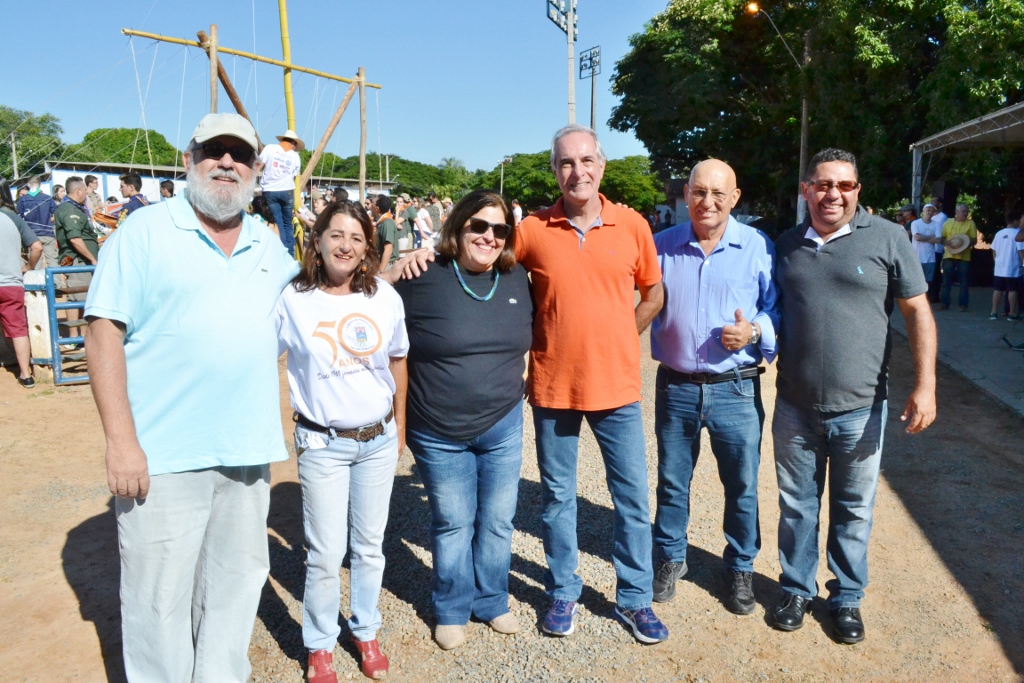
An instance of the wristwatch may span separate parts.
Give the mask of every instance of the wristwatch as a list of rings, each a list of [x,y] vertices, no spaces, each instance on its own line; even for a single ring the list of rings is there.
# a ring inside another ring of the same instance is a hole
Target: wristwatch
[[[759,341],[761,337],[761,333],[759,327],[751,323],[752,331],[750,338],[747,345],[756,345]]]

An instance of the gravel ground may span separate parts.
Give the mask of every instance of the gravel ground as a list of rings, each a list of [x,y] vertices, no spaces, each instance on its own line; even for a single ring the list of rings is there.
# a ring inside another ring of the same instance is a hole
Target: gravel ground
[[[723,496],[706,435],[691,494],[690,569],[673,602],[654,607],[672,631],[668,643],[643,647],[613,617],[615,576],[611,562],[611,504],[597,443],[586,425],[581,436],[579,468],[579,572],[585,584],[574,636],[560,639],[543,636],[538,627],[550,603],[542,588],[544,558],[539,526],[540,490],[531,415],[527,406],[524,457],[510,580],[511,608],[524,628],[517,636],[501,636],[482,623],[470,623],[466,645],[443,653],[431,640],[429,509],[410,454],[405,454],[396,478],[385,550],[388,562],[380,606],[385,623],[378,636],[392,663],[390,678],[414,681],[682,681],[959,680],[1017,680],[996,652],[1000,647],[991,627],[979,623],[968,594],[951,578],[885,482],[880,486],[875,536],[872,540],[873,579],[878,579],[877,566],[885,566],[881,585],[873,585],[864,604],[869,639],[858,646],[839,646],[831,641],[829,615],[819,600],[800,633],[786,634],[770,629],[766,614],[777,599],[779,569],[775,539],[778,511],[770,431],[775,367],[763,377],[764,400],[768,415],[760,474],[762,550],[756,561],[754,587],[760,605],[753,616],[736,617],[720,604],[726,590],[721,561]],[[271,512],[272,568],[251,649],[255,682],[300,681],[305,655],[300,634],[303,557],[299,485],[288,481],[275,485]],[[647,444],[651,513],[655,511],[656,457],[653,390],[655,369],[645,341],[643,410]],[[342,680],[361,680],[355,649],[345,641],[335,649],[335,666]],[[347,571],[343,570],[343,611],[347,604]],[[890,437],[900,443],[899,428],[890,423]],[[827,579],[824,558],[819,573],[819,585]],[[941,598],[929,591],[935,581],[941,588]],[[972,644],[959,651],[957,642]]]

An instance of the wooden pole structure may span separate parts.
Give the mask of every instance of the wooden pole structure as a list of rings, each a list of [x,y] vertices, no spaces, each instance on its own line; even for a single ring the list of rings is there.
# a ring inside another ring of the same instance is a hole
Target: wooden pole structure
[[[217,113],[218,107],[218,67],[219,61],[217,51],[217,24],[210,25],[210,36],[208,53],[210,61],[210,108],[211,113]]]
[[[241,57],[255,61],[285,68],[323,78],[348,83],[352,83],[354,79],[343,77],[285,62],[281,60],[265,57],[248,52],[224,47],[218,45],[218,53],[228,54]],[[120,30],[124,35],[140,37],[168,43],[199,48],[204,47],[195,41],[124,28]],[[366,87],[382,89],[380,84],[371,83],[367,82]]]
[[[251,123],[253,122],[230,80],[222,63],[218,61],[217,66],[219,79],[236,111],[240,115],[247,119]],[[209,42],[209,38],[205,31],[199,30],[197,34],[200,44],[208,55],[210,51]],[[262,144],[257,132],[257,140],[261,148]]]
[[[308,163],[305,169],[299,178],[299,186],[304,187],[311,178],[316,165],[321,157],[334,131],[341,119],[357,88],[357,83],[353,82],[349,87],[340,105],[329,124],[322,137],[319,144],[312,154]]]
[[[366,198],[366,152],[367,130],[366,105],[365,92],[365,69],[359,66],[358,73],[359,100],[360,110],[360,136],[359,159],[359,187],[360,203],[364,202]]]

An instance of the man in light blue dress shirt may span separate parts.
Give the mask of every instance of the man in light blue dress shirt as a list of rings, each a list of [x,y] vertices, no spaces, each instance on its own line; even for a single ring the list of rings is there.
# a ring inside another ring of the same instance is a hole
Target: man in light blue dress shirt
[[[730,214],[740,197],[734,171],[722,161],[710,159],[696,165],[684,190],[691,220],[654,236],[664,280],[666,304],[652,325],[652,355],[658,362],[655,424],[659,460],[656,516],[653,537],[658,566],[653,588],[655,602],[673,599],[677,580],[686,574],[687,534],[690,484],[700,451],[700,431],[707,428],[725,492],[724,531],[727,543],[723,555],[729,589],[723,605],[734,614],[751,614],[756,606],[752,584],[753,563],[761,544],[758,516],[757,479],[764,414],[759,381],[761,359],[771,363],[776,354],[777,296],[774,281],[775,247],[766,235],[733,219]]]

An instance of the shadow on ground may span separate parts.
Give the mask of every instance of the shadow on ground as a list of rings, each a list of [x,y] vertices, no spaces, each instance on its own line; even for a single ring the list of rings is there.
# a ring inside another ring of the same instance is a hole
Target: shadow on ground
[[[70,531],[62,551],[62,563],[66,579],[76,594],[82,619],[94,623],[109,683],[122,683],[126,681],[122,652],[119,588],[119,551],[116,522],[113,510],[113,497],[109,503],[110,512],[92,517]]]
[[[435,621],[430,596],[431,566],[416,555],[430,552],[430,510],[421,480],[413,467],[412,474],[396,476],[383,552],[388,561],[383,580],[383,588],[411,607],[419,619],[432,627]],[[291,481],[273,487],[268,524],[285,542],[270,536],[271,576],[298,602],[302,601],[305,556],[300,485]],[[611,565],[613,510],[578,497],[578,540],[580,552],[594,556]],[[301,628],[276,592],[268,584],[264,591],[258,616],[287,656],[303,664],[306,654],[302,643]],[[546,567],[513,552],[509,588],[514,599],[533,610],[538,630],[551,601],[542,589]],[[685,579],[723,601],[727,591],[721,557],[691,545],[688,552],[689,571]],[[540,517],[541,487],[539,483],[523,479],[519,485],[519,496],[514,525],[517,531],[541,539]],[[611,617],[615,602],[590,586],[585,585],[579,602],[591,613]],[[778,582],[762,574],[755,573],[754,586],[758,601],[767,611],[778,596]],[[358,654],[349,642],[344,616],[339,614],[342,631],[338,641],[356,662]],[[343,612],[347,598],[343,595]]]
[[[890,416],[882,464],[883,474],[954,577],[971,597],[987,627],[997,635],[1005,653],[1018,673],[1024,674],[1024,486],[1024,421],[1003,406],[992,400],[962,376],[940,365],[938,369],[938,418],[933,426],[916,437],[905,434],[898,418],[904,401],[914,385],[906,340],[895,337]],[[960,429],[970,425],[972,434],[980,435],[979,443],[965,444]],[[964,457],[969,446],[971,457]]]

